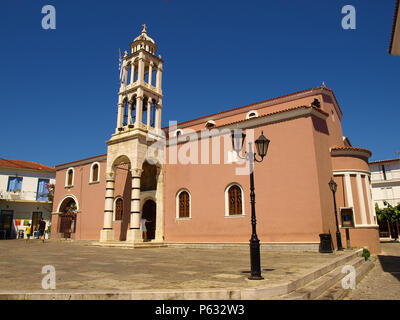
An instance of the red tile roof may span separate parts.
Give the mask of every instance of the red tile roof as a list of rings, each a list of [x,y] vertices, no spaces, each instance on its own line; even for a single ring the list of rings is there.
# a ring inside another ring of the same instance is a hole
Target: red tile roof
[[[369,154],[371,157],[372,153],[371,151],[367,149],[354,147],[342,146],[335,146],[330,149],[332,150],[341,150],[358,151],[365,152]]]
[[[6,159],[0,158],[0,167],[13,168],[27,169],[38,170],[42,171],[55,172],[55,168],[41,164],[31,161],[16,160]]]
[[[310,92],[317,90],[325,90],[330,93],[331,93],[334,98],[335,102],[339,109],[342,114],[342,111],[339,106],[337,102],[336,98],[332,89],[323,86],[304,90],[292,93],[269,99],[259,102],[254,103],[239,107],[234,108],[216,113],[211,114],[201,117],[193,119],[178,123],[177,127],[181,129],[182,125],[189,124],[198,120],[208,118],[210,117],[219,115],[233,111],[239,110],[250,107],[251,106],[256,106],[264,104],[264,103],[276,101],[285,98],[294,96],[305,93]],[[161,129],[165,130],[163,131],[168,130],[169,126],[166,126]]]
[[[297,106],[280,110],[262,115],[256,118],[261,118],[270,116],[294,110],[301,109],[305,109],[312,108],[318,112],[326,116],[329,116],[329,114],[324,111],[320,109],[315,107],[307,106],[301,105],[303,106]],[[252,119],[242,119],[244,120],[240,120],[233,122],[231,122],[217,127],[221,127],[235,124],[247,121]],[[256,119],[255,118],[251,118],[254,119]]]

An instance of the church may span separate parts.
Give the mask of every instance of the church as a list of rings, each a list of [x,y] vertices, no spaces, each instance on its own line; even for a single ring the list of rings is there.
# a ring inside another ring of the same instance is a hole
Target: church
[[[342,111],[332,90],[325,85],[224,111],[179,123],[170,122],[168,127],[161,128],[163,108],[162,74],[164,61],[157,54],[157,43],[148,36],[145,24],[142,33],[133,40],[122,59],[120,89],[118,95],[118,110],[115,129],[107,143],[107,153],[56,166],[56,184],[52,214],[51,237],[98,241],[102,243],[151,244],[162,244],[170,246],[212,246],[248,244],[252,230],[251,219],[250,174],[249,161],[242,159],[257,152],[250,149],[261,136],[270,141],[267,154],[254,163],[255,202],[257,233],[262,247],[295,250],[318,250],[322,234],[330,234],[333,248],[337,248],[337,226],[345,249],[349,239],[352,247],[366,247],[373,253],[380,253],[380,246],[377,220],[371,197],[370,172],[368,162],[371,151],[352,146],[349,138],[344,136],[341,125]],[[239,152],[233,150],[233,132],[241,132],[243,150]],[[146,238],[140,228],[145,218]],[[337,189],[333,192],[330,185],[334,181]]]

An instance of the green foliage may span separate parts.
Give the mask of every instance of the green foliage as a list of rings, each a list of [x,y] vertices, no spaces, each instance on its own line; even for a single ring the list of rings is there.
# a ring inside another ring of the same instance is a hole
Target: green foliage
[[[368,249],[365,248],[363,249],[362,258],[363,256],[366,262],[370,256],[370,251]]]
[[[380,209],[377,203],[375,206],[377,218],[379,222],[383,222],[387,221],[391,223],[400,222],[400,203],[395,206],[390,205],[387,201],[384,201],[385,208]]]

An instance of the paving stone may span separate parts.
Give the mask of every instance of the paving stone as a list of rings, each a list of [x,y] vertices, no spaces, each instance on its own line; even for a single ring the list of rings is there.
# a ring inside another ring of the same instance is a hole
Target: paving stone
[[[354,290],[349,290],[347,294],[343,299],[346,300],[400,300],[400,243],[396,242],[391,243],[381,243],[382,249],[381,254],[373,257],[375,266],[356,287]]]

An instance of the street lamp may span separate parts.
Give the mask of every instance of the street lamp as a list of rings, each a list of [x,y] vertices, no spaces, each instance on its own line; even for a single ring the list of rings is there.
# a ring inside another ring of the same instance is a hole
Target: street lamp
[[[253,151],[253,143],[249,141],[249,152],[245,152],[245,157],[241,157],[240,153],[243,147],[246,135],[239,130],[235,130],[232,134],[232,140],[233,150],[237,153],[238,157],[249,161],[250,177],[250,187],[251,209],[251,215],[252,233],[250,241],[251,276],[248,278],[251,280],[262,280],[260,264],[260,246],[256,231],[256,216],[255,207],[254,176],[253,172],[254,166],[254,161],[258,162],[262,162],[267,153],[268,148],[270,141],[262,134],[255,142],[258,155],[261,157],[261,160],[256,159],[256,155]]]
[[[341,251],[344,249],[342,248],[341,235],[339,229],[337,213],[336,199],[335,195],[337,188],[337,184],[332,177],[329,183],[329,186],[333,194],[334,202],[335,215],[337,231],[336,230],[337,246],[339,251]]]

